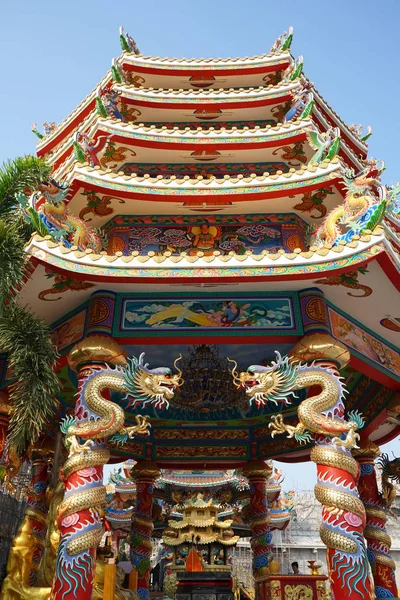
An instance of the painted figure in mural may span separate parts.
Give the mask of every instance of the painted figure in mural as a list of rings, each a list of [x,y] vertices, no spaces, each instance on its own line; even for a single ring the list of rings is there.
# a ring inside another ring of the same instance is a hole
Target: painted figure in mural
[[[292,328],[292,322],[291,310],[287,301],[278,299],[269,301],[261,300],[255,303],[241,302],[229,299],[216,301],[158,302],[149,303],[149,302],[130,300],[125,304],[124,325],[125,330],[134,329],[140,329],[149,327],[173,327],[182,328],[205,327],[252,327],[272,329],[279,327]]]
[[[190,236],[194,235],[192,242],[193,249],[189,250],[189,255],[196,255],[198,251],[203,251],[205,255],[210,255],[216,246],[216,241],[218,236],[220,232],[218,228],[214,226],[210,226],[206,224],[202,224],[201,226],[195,226],[190,228]]]

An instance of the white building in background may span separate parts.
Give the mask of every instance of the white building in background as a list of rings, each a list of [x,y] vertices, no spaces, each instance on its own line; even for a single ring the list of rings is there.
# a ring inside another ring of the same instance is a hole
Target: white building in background
[[[281,564],[281,573],[290,573],[290,566],[293,561],[298,561],[300,572],[305,574],[309,572],[307,566],[308,560],[316,560],[322,567],[321,572],[327,574],[326,555],[326,548],[320,539],[319,532],[321,521],[321,506],[315,497],[313,492],[301,492],[296,495],[295,507],[292,512],[292,519],[286,531],[275,531],[273,541],[275,548],[275,557]],[[397,566],[397,573],[400,573],[400,519],[388,516],[387,529],[392,539],[392,556]],[[400,495],[399,493],[393,507],[394,512],[400,515]]]
[[[274,531],[273,535],[274,553],[276,559],[280,562],[282,575],[291,572],[290,564],[297,560],[301,574],[309,574],[308,561],[313,560],[322,565],[320,572],[327,574],[326,556],[326,547],[322,542],[319,535],[319,530],[321,522],[321,506],[315,497],[314,492],[298,492],[296,496],[295,508],[293,509],[291,522],[285,531]],[[249,539],[240,539],[234,550],[234,567],[239,578],[246,584],[246,579],[252,572],[252,554]],[[387,528],[392,540],[392,556],[397,566],[396,570],[400,579],[400,518],[388,517]],[[400,517],[400,493],[399,493],[393,507],[394,512]]]

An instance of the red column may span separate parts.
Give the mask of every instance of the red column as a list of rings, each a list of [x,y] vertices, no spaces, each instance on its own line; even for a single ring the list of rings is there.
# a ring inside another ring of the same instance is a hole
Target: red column
[[[272,538],[272,534],[270,530],[270,518],[268,512],[269,501],[267,490],[267,481],[270,477],[272,473],[272,469],[264,461],[254,461],[247,464],[243,471],[243,475],[248,479],[250,487],[250,513],[249,515],[252,534],[251,545],[253,552],[253,569],[255,578],[261,575],[260,569],[268,566],[273,557],[271,544]]]
[[[131,537],[131,561],[138,574],[137,577],[137,592],[140,598],[149,598],[149,583],[151,568],[150,560],[152,547],[151,538],[154,525],[152,516],[153,500],[153,487],[156,479],[161,476],[156,464],[150,461],[141,461],[131,470],[131,475],[136,481],[136,503],[134,516],[132,520]]]
[[[103,483],[103,465],[108,462],[109,452],[104,444],[94,441],[90,447],[83,451],[79,443],[70,446],[68,457],[61,472],[65,488],[64,501],[60,504],[58,522],[60,533],[60,541],[57,556],[56,569],[51,596],[52,600],[89,600],[92,596],[96,557],[96,550],[103,533],[103,512],[105,505],[105,487]],[[94,372],[109,365],[122,364],[126,361],[119,345],[111,338],[93,336],[87,338],[75,346],[68,356],[69,366],[78,372],[78,391],[75,412],[76,422],[80,424],[89,420],[93,415],[85,402],[83,390],[85,384]]]
[[[387,518],[378,488],[374,461],[380,454],[380,448],[368,439],[363,439],[360,443],[359,448],[353,450],[353,454],[360,466],[360,476],[358,487],[360,497],[364,504],[366,511],[366,525],[364,529],[364,535],[367,541],[368,555],[374,580],[376,597],[381,598],[397,597],[397,587],[395,577],[396,566],[390,554],[391,540],[386,530],[386,522]]]
[[[369,567],[363,534],[366,518],[364,506],[359,497],[357,486],[359,475],[359,466],[351,454],[351,450],[333,442],[338,434],[332,429],[331,435],[314,433],[315,445],[310,454],[311,460],[316,463],[317,471],[316,497],[322,505],[322,522],[320,530],[321,539],[327,547],[327,561],[333,600],[373,600],[372,583],[369,574]],[[350,358],[347,349],[338,341],[325,334],[313,334],[302,339],[292,350],[290,354],[299,361],[310,363],[325,373],[332,375],[332,383],[328,384],[333,401],[332,408],[328,414],[322,414],[322,431],[330,429],[328,417],[344,422],[344,399],[337,396],[338,369],[346,364]],[[317,395],[321,390],[310,388],[309,396]],[[335,396],[337,400],[334,405]]]

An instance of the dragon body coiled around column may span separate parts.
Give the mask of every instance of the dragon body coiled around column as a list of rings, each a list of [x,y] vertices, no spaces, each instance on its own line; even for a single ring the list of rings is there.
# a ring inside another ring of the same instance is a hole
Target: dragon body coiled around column
[[[322,506],[321,538],[327,547],[332,582],[348,592],[349,598],[370,599],[371,589],[368,576],[368,564],[363,534],[366,518],[364,506],[358,495],[357,484],[359,473],[359,466],[350,451],[356,444],[359,438],[357,431],[363,424],[363,420],[357,412],[349,414],[350,420],[344,420],[344,396],[346,391],[341,377],[332,362],[324,361],[303,364],[287,356],[283,358],[276,352],[277,359],[268,366],[253,365],[239,375],[234,367],[232,374],[237,387],[243,387],[251,402],[263,407],[268,401],[285,407],[291,404],[296,391],[305,388],[311,389],[310,395],[298,405],[298,424],[286,425],[281,414],[272,416],[270,426],[272,435],[286,433],[291,438],[295,438],[300,444],[315,441],[310,457],[317,465],[317,482],[314,493]]]
[[[400,458],[394,458],[391,462],[387,454],[380,454],[380,448],[370,440],[364,441],[360,448],[353,451],[361,469],[359,489],[366,511],[366,525],[364,529],[364,534],[367,544],[367,553],[374,579],[376,596],[380,598],[397,597],[396,566],[391,554],[391,538],[386,526],[388,512],[392,515],[391,506],[396,497],[394,482],[400,482]],[[380,455],[378,463],[381,469],[381,491],[379,491],[376,474],[374,459]]]
[[[129,406],[151,403],[158,407],[167,406],[178,386],[182,384],[181,372],[174,373],[168,368],[151,369],[143,362],[143,353],[138,359],[131,357],[125,366],[111,367],[101,364],[83,366],[80,371],[75,416],[66,418],[61,427],[66,436],[66,444],[69,449],[69,455],[61,473],[65,488],[65,495],[59,509],[58,520],[61,536],[58,552],[54,590],[54,598],[66,600],[70,597],[83,598],[92,575],[95,550],[103,534],[102,516],[106,502],[106,489],[103,483],[103,466],[108,462],[110,453],[106,445],[107,438],[117,444],[123,444],[135,435],[148,435],[150,424],[145,416],[135,415],[136,425],[126,426],[124,409],[117,403],[105,397],[109,390],[122,393]]]

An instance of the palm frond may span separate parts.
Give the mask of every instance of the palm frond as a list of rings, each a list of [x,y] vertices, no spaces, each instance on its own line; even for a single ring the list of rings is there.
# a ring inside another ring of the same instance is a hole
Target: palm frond
[[[16,195],[20,192],[24,192],[28,189],[32,191],[36,189],[38,185],[49,178],[51,173],[51,168],[43,159],[32,156],[27,156],[14,159],[4,163],[0,167],[0,218],[6,216],[16,208]]]
[[[2,314],[2,308],[6,302],[10,300],[23,283],[26,272],[26,264],[24,252],[25,239],[21,234],[20,228],[16,222],[8,222],[0,218],[0,314]]]
[[[11,410],[10,429],[10,441],[21,450],[25,449],[27,445],[33,443],[49,428],[58,405],[57,395],[60,390],[59,381],[54,371],[54,367],[57,359],[57,351],[50,338],[48,328],[44,321],[34,315],[25,308],[11,301],[7,306],[0,321],[0,329],[1,351],[8,354],[8,365],[16,380],[10,387]]]

